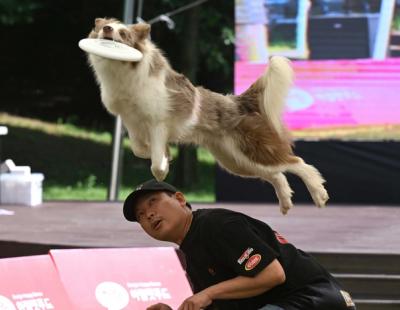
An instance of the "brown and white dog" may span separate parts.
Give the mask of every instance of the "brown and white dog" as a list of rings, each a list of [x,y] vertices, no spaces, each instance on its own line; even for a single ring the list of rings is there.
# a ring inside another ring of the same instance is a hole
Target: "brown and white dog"
[[[114,115],[119,115],[128,132],[133,153],[138,157],[151,159],[151,170],[156,180],[162,180],[167,176],[169,169],[168,143],[185,143],[201,145],[211,152],[220,165],[232,173],[243,177],[258,178],[269,182],[273,185],[279,200],[281,211],[284,215],[292,206],[292,192],[284,173],[289,172],[298,175],[306,185],[317,207],[323,207],[328,199],[328,195],[323,185],[324,181],[317,169],[293,154],[289,134],[281,120],[281,116],[287,94],[292,83],[293,73],[289,61],[282,57],[271,57],[267,71],[240,96],[222,95],[200,87],[194,87],[185,76],[174,71],[162,53],[149,38],[150,28],[148,24],[125,25],[117,20],[97,18],[93,29],[88,37],[107,39],[118,41],[140,50],[144,56],[140,62],[127,62],[112,60],[89,54],[89,60],[101,90],[101,98],[107,110]]]

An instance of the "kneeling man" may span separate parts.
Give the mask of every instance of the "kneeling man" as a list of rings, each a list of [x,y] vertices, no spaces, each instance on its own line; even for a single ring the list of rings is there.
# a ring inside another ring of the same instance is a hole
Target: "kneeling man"
[[[349,294],[343,290],[333,277],[311,256],[298,249],[265,223],[240,213],[224,209],[199,209],[194,212],[182,193],[168,183],[151,180],[141,185],[126,198],[123,209],[125,218],[129,221],[137,221],[148,235],[156,239],[176,243],[185,256],[188,274],[195,294],[184,301],[178,310],[218,309],[224,310],[354,310],[355,306]],[[172,308],[164,304],[155,304],[147,310],[167,310]]]

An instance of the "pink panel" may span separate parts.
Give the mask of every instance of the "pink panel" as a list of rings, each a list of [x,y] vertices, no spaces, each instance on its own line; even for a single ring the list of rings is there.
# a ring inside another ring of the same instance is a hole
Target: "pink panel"
[[[50,253],[53,258],[67,292],[76,309],[145,309],[150,305],[160,302],[168,304],[174,309],[178,307],[184,299],[193,295],[185,273],[173,248],[132,248],[130,249],[52,250]]]
[[[29,309],[62,309],[69,310],[73,309],[70,303],[58,276],[51,258],[47,255],[35,256],[6,259],[0,259],[0,309],[4,310]]]

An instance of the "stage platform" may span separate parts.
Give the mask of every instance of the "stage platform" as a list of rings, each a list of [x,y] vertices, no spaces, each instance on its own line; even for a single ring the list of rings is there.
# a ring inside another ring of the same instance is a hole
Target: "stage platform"
[[[0,257],[39,254],[48,248],[117,247],[136,247],[173,246],[173,244],[154,240],[149,237],[143,232],[138,224],[127,222],[122,215],[122,203],[82,202],[47,202],[36,208],[18,206],[0,205]],[[226,208],[245,213],[267,223],[274,229],[278,231],[299,248],[309,252],[318,253],[341,253],[400,254],[400,207],[390,206],[368,206],[330,205],[322,210],[310,205],[298,205],[290,211],[287,216],[280,215],[278,205],[266,204],[193,204],[193,209],[204,208]],[[29,253],[29,246],[35,251],[40,253]]]
[[[268,223],[274,229],[278,231],[296,246],[310,253],[335,276],[345,289],[351,292],[358,310],[400,310],[400,300],[398,296],[400,285],[400,207],[334,205],[321,209],[308,205],[298,205],[285,216],[281,215],[277,205],[267,204],[221,204],[193,204],[193,208],[226,208],[242,212]],[[36,208],[0,205],[0,258],[44,254],[51,249],[68,248],[150,247],[167,246],[175,246],[174,244],[156,241],[145,235],[138,224],[127,222],[122,215],[122,203],[54,202],[47,202]]]

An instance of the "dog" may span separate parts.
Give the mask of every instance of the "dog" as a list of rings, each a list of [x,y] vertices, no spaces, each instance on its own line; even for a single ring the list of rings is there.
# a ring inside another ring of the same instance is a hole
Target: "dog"
[[[272,184],[278,198],[281,212],[285,215],[292,206],[292,191],[284,174],[286,172],[292,173],[300,177],[307,187],[315,204],[319,207],[324,207],[329,197],[324,187],[324,179],[315,167],[307,164],[299,157],[294,155],[290,135],[281,119],[285,101],[293,80],[293,73],[289,60],[283,57],[272,57],[264,74],[259,78],[241,95],[224,95],[210,91],[202,87],[195,87],[185,76],[174,71],[163,54],[150,39],[150,25],[143,23],[126,25],[115,19],[103,18],[96,18],[94,27],[88,37],[112,40],[128,45],[142,52],[143,58],[138,62],[127,62],[108,59],[89,54],[88,59],[101,90],[101,98],[105,107],[111,114],[120,116],[129,136],[132,151],[137,157],[151,159],[151,172],[158,181],[165,180],[169,170],[169,143],[197,144],[209,150],[221,166],[233,174],[248,178],[259,178]]]

